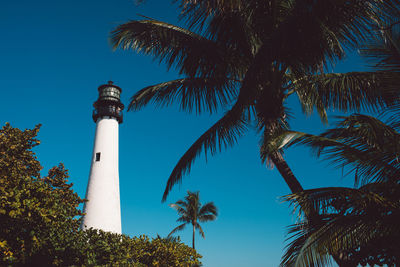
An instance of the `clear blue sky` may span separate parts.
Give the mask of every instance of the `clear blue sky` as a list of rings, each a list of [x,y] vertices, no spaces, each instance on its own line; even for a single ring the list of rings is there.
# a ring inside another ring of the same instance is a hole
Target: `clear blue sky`
[[[137,13],[172,23],[177,23],[177,9],[170,1],[150,0],[140,6],[135,6],[133,0],[84,0],[55,1],[45,0],[21,0],[17,1],[3,1],[0,11],[0,29],[1,33],[0,52],[0,74],[1,88],[0,123],[10,122],[14,127],[30,128],[39,123],[43,124],[39,137],[42,143],[36,150],[45,171],[62,161],[70,171],[71,181],[79,195],[84,197],[89,173],[95,126],[91,118],[92,104],[97,99],[97,87],[111,79],[123,89],[122,100],[127,105],[131,95],[144,86],[176,78],[174,71],[167,72],[166,67],[157,63],[150,58],[131,51],[112,51],[108,41],[109,32],[118,25],[131,19],[138,19]],[[259,138],[253,130],[234,147],[207,160],[203,156],[197,160],[190,175],[186,177],[181,185],[174,188],[166,203],[161,203],[161,198],[168,175],[182,154],[221,114],[196,116],[180,113],[176,106],[161,110],[150,106],[141,111],[125,113],[124,122],[120,127],[120,175],[123,233],[133,236],[144,234],[153,237],[157,235],[166,236],[176,225],[177,213],[166,205],[185,196],[186,190],[199,191],[203,202],[214,201],[220,214],[216,221],[204,224],[206,239],[197,238],[196,245],[199,253],[203,255],[203,264],[208,267],[239,266],[278,266],[285,244],[286,227],[297,220],[288,205],[280,202],[278,197],[290,193],[288,188],[276,170],[270,170],[261,164],[258,153]],[[291,148],[286,154],[288,163],[305,188],[328,186],[351,185],[351,177],[342,179],[341,172],[312,157],[307,148]],[[299,106],[295,99],[289,99],[295,117],[290,124],[297,130],[318,133],[323,127],[316,116],[306,117],[301,114]],[[353,55],[335,69],[339,72],[363,69],[360,60]],[[191,234],[189,228],[179,234],[185,243],[191,245]]]

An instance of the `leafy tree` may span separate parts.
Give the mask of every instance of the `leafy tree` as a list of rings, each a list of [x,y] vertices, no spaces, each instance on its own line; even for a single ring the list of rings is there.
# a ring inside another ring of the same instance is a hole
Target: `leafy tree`
[[[386,265],[393,266],[400,264],[400,231],[397,224],[400,218],[400,166],[398,160],[400,149],[400,134],[392,127],[383,123],[379,120],[369,116],[356,114],[343,119],[337,127],[317,136],[305,134],[299,134],[293,143],[307,144],[317,151],[318,155],[325,155],[334,165],[351,167],[350,172],[355,174],[355,186],[362,184],[358,189],[337,187],[312,189],[284,197],[289,201],[302,213],[311,208],[320,214],[317,218],[310,218],[292,226],[290,230],[292,240],[282,260],[282,266],[326,266],[330,260],[330,255],[341,255],[342,259],[346,260],[346,266]]]
[[[62,164],[50,169],[46,177],[40,175],[41,166],[32,149],[40,143],[36,137],[40,127],[23,131],[6,124],[0,131],[0,265],[27,266],[180,266],[185,267],[200,263],[201,255],[197,254],[195,250],[185,245],[179,240],[167,240],[159,238],[151,239],[145,236],[131,237],[109,233],[91,229],[83,231],[79,229],[82,213],[78,207],[83,201],[72,189],[72,184],[68,184],[68,173]]]
[[[187,191],[187,196],[185,196],[185,200],[179,200],[169,206],[176,210],[180,216],[177,220],[177,222],[182,222],[182,224],[178,226],[171,231],[169,235],[170,236],[176,232],[184,229],[187,224],[192,224],[192,244],[193,250],[195,247],[195,234],[196,228],[204,239],[205,235],[199,222],[204,222],[211,221],[215,220],[218,214],[217,209],[213,202],[209,202],[203,205],[200,203],[199,192],[193,192]]]
[[[42,168],[34,153],[31,149],[40,144],[36,137],[40,127],[36,125],[35,129],[22,131],[7,124],[0,130],[0,238],[3,261],[12,263],[15,259],[23,263],[38,257],[38,253],[45,252],[45,247],[53,246],[54,252],[62,252],[62,247],[56,245],[61,241],[58,237],[57,232],[75,231],[79,230],[81,211],[77,208],[83,201],[76,193],[71,190],[72,184],[67,184],[68,173],[62,164],[51,169],[46,177],[41,177],[40,172]],[[56,262],[60,254],[51,259]]]
[[[167,63],[168,67],[175,67],[183,78],[146,87],[136,93],[131,100],[128,110],[138,110],[151,102],[165,107],[176,101],[184,111],[201,113],[208,112],[212,113],[222,109],[229,110],[212,127],[199,137],[180,159],[169,177],[163,197],[164,202],[171,188],[189,171],[195,159],[203,151],[213,154],[222,149],[233,145],[252,125],[256,125],[261,137],[260,156],[263,162],[269,162],[275,165],[293,193],[304,190],[284,159],[279,144],[270,144],[273,138],[289,128],[286,100],[292,93],[297,95],[305,113],[311,113],[315,108],[323,121],[327,120],[325,109],[354,110],[369,106],[375,108],[393,102],[393,93],[381,89],[388,73],[362,73],[328,74],[323,73],[331,64],[345,56],[344,48],[355,48],[366,39],[376,20],[377,14],[385,16],[400,5],[397,1],[363,0],[347,1],[325,0],[310,1],[306,0],[236,0],[232,1],[218,0],[180,0],[181,18],[187,25],[187,29],[149,18],[120,25],[112,32],[111,41],[115,48],[134,49]]]

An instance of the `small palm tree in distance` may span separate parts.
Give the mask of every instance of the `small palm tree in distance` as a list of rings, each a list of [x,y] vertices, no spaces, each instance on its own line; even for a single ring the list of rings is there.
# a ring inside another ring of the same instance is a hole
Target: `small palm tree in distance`
[[[191,224],[193,229],[192,236],[192,246],[195,250],[195,234],[196,228],[204,239],[205,237],[204,231],[200,225],[200,222],[204,222],[211,221],[215,220],[218,214],[217,209],[213,202],[209,202],[203,205],[201,205],[199,197],[199,192],[193,192],[187,191],[187,195],[186,195],[184,200],[179,200],[176,202],[169,205],[177,211],[180,216],[176,221],[182,223],[171,231],[168,236],[170,236],[176,232],[184,229],[187,224]]]

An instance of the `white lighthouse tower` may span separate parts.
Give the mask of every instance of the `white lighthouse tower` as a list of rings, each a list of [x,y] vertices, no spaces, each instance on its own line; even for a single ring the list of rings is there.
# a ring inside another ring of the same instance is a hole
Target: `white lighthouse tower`
[[[118,152],[118,130],[123,118],[122,113],[124,106],[120,100],[121,89],[109,80],[108,84],[102,85],[98,88],[99,95],[98,99],[94,104],[93,119],[96,124],[96,128],[94,146],[90,173],[86,196],[87,201],[84,206],[84,214],[82,225],[82,229],[94,227],[93,228],[121,234],[121,215],[119,185]]]

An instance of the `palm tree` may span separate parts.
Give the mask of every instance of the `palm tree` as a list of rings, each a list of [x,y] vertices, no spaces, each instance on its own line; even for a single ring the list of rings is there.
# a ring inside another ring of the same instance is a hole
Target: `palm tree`
[[[313,189],[290,195],[284,198],[305,214],[310,207],[320,215],[316,218],[304,220],[290,227],[291,241],[282,260],[282,266],[326,266],[330,260],[330,255],[339,255],[346,260],[346,266],[385,265],[392,266],[400,264],[400,231],[398,224],[400,217],[400,163],[398,159],[400,154],[400,134],[394,125],[387,125],[377,119],[370,116],[356,114],[345,118],[336,127],[318,136],[297,133],[297,137],[291,142],[305,144],[310,146],[337,166],[351,167],[350,172],[355,174],[355,185],[362,185],[358,188],[344,188],[338,187]]]
[[[366,106],[376,107],[390,103],[393,95],[379,89],[387,73],[353,73],[330,75],[321,72],[337,60],[343,58],[345,54],[343,47],[353,48],[366,39],[378,10],[382,16],[399,5],[398,1],[362,0],[349,1],[319,0],[315,1],[301,0],[216,0],[181,0],[181,20],[186,21],[187,29],[149,18],[120,25],[112,32],[111,41],[114,48],[135,49],[167,63],[168,67],[175,67],[183,77],[178,79],[146,87],[136,93],[131,99],[129,110],[138,110],[151,102],[165,106],[177,101],[183,111],[202,113],[228,109],[224,116],[194,142],[177,163],[168,180],[163,197],[163,202],[174,185],[182,180],[183,176],[189,172],[194,161],[202,151],[214,153],[233,145],[252,125],[256,125],[261,137],[260,157],[262,161],[274,164],[293,193],[304,190],[284,159],[279,144],[270,144],[273,137],[288,129],[288,117],[285,102],[292,93],[297,95],[306,113],[317,110],[322,120],[326,122],[326,108],[335,108],[341,110],[357,110]]]
[[[200,227],[200,222],[204,222],[211,221],[215,220],[218,214],[217,209],[213,202],[209,202],[203,205],[200,202],[199,196],[199,192],[193,192],[187,191],[187,196],[185,196],[185,200],[179,200],[169,206],[173,208],[177,211],[180,216],[177,220],[177,222],[181,222],[182,224],[173,229],[169,234],[168,237],[175,233],[175,232],[183,230],[187,224],[192,224],[192,246],[195,250],[195,230],[197,229],[203,238],[205,238],[204,232],[201,226]]]
[[[348,172],[355,175],[355,188],[321,188],[309,190],[283,197],[302,212],[307,212],[310,208],[319,215],[300,222],[290,228],[291,240],[282,259],[282,266],[326,266],[330,259],[329,255],[340,255],[340,259],[345,260],[346,266],[385,265],[392,266],[400,264],[400,232],[396,224],[400,218],[400,164],[398,160],[400,152],[400,123],[398,117],[400,106],[398,102],[381,115],[387,118],[387,124],[371,116],[356,114],[346,117],[334,128],[318,136],[296,132],[287,132],[278,137],[276,143],[283,145],[303,144],[311,147],[319,156],[323,156],[338,168],[350,167]],[[386,71],[387,81],[400,79],[400,29],[396,18],[400,17],[398,13],[386,21],[379,20],[379,34],[370,40],[362,51],[363,55],[369,58],[379,72]],[[398,84],[389,82],[385,85],[390,92],[398,90]]]

